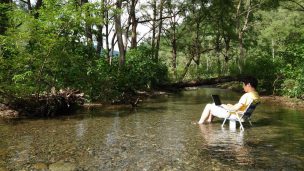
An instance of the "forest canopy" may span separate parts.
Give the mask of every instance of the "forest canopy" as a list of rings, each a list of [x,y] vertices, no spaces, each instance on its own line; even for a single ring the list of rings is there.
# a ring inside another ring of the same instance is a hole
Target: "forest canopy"
[[[155,0],[149,1],[127,0],[99,0],[95,1],[81,0],[39,0],[35,1],[13,0],[0,0],[0,98],[2,102],[7,100],[26,97],[32,95],[36,97],[46,92],[50,92],[52,88],[60,89],[67,88],[77,89],[85,93],[87,101],[107,101],[114,102],[127,99],[138,90],[146,90],[165,83],[245,74],[256,76],[260,82],[260,91],[266,93],[300,98],[304,98],[304,2],[300,0],[192,0],[188,1],[176,0]],[[146,27],[145,33],[139,28]]]

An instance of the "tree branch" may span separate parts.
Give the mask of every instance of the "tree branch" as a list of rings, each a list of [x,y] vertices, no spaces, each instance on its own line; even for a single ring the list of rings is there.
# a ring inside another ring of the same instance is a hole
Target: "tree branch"
[[[154,20],[157,21],[158,21],[166,19],[171,18],[175,16],[181,12],[183,11],[180,11],[182,10],[178,11],[172,16],[167,16],[160,18]],[[154,19],[149,19],[145,20],[139,21],[136,23],[144,23],[152,21]]]
[[[294,3],[301,8],[300,11],[304,11],[304,6],[298,2],[293,0],[288,0],[293,3]]]

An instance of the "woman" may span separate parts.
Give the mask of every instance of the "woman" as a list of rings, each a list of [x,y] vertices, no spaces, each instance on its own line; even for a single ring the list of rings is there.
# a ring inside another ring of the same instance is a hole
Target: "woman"
[[[229,111],[233,110],[234,111],[244,111],[247,107],[252,101],[255,103],[259,102],[260,97],[256,90],[258,83],[257,79],[253,77],[247,76],[242,79],[243,84],[243,88],[245,92],[245,93],[235,105],[229,104],[223,104],[219,106],[217,106],[214,104],[207,104],[204,109],[202,113],[201,117],[198,123],[198,124],[211,123],[214,115],[215,116],[221,118],[225,118],[229,115]]]

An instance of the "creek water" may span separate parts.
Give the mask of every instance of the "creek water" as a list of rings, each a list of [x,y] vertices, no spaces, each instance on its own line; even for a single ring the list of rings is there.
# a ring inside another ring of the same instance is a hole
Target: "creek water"
[[[0,120],[0,171],[11,170],[64,170],[135,170],[263,170],[304,170],[304,164],[304,117],[303,112],[286,108],[266,102],[257,107],[253,115],[253,128],[246,124],[245,131],[238,130],[234,131],[230,130],[228,124],[222,129],[220,120],[215,120],[214,123],[200,126],[194,124],[199,118],[205,104],[211,102],[211,94],[220,94],[223,103],[235,103],[239,98],[241,94],[227,90],[212,88],[200,88],[193,90],[188,90],[177,94],[160,96],[148,99],[133,111],[128,108],[95,108],[79,111],[77,115],[47,119]]]

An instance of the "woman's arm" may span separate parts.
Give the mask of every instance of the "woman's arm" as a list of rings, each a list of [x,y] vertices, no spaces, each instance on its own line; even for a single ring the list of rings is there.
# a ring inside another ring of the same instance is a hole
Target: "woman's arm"
[[[240,109],[243,105],[240,103],[236,103],[235,105],[229,104],[224,104],[222,105],[225,109],[230,110],[231,110],[235,111]]]

